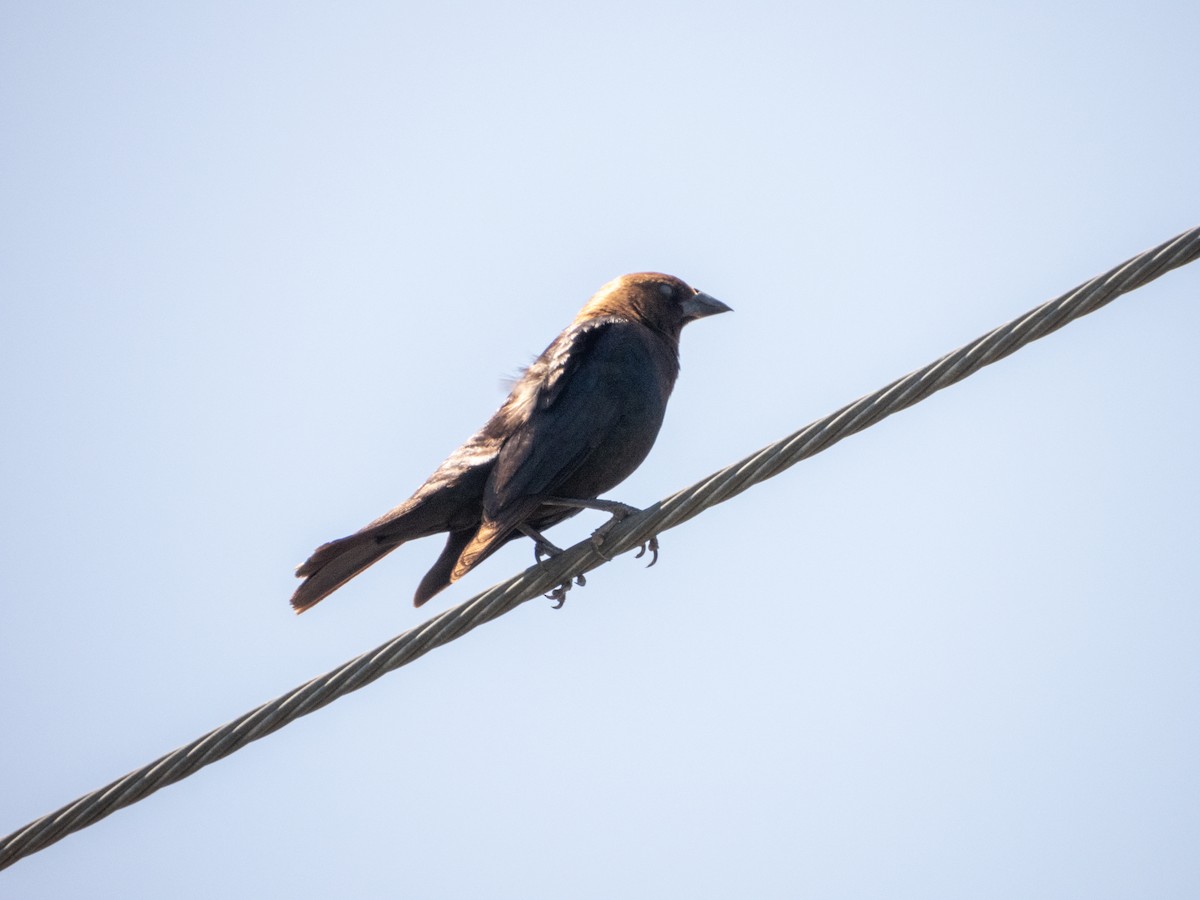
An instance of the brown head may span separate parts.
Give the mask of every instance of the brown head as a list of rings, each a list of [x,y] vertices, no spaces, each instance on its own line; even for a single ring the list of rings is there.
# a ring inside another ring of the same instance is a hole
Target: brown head
[[[682,328],[688,321],[731,310],[729,306],[714,298],[691,287],[679,278],[661,273],[645,272],[620,276],[602,287],[589,301],[576,317],[576,322],[608,315],[635,319],[676,341]]]

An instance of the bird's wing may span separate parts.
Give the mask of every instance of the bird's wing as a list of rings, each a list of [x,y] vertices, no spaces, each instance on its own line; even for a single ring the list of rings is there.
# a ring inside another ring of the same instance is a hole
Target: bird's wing
[[[519,524],[528,520],[544,499],[555,496],[556,489],[568,480],[601,442],[621,412],[607,397],[608,383],[627,357],[621,346],[627,336],[622,332],[639,326],[612,316],[580,324],[564,333],[536,365],[543,367],[535,383],[518,386],[513,395],[524,389],[527,414],[506,439],[493,468],[484,497],[484,518],[478,533],[462,552],[451,578],[457,580],[497,548]]]

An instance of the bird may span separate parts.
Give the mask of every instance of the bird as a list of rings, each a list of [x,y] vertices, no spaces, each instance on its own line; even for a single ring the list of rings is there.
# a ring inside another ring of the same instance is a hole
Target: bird
[[[571,322],[516,380],[507,398],[482,428],[449,456],[410,498],[351,535],[321,545],[295,572],[303,580],[290,600],[296,613],[305,611],[405,542],[447,532],[443,551],[415,590],[414,605],[419,607],[473,569],[505,543],[526,535],[534,540],[536,560],[560,552],[541,532],[584,509],[601,509],[613,517],[596,532],[597,537],[637,507],[599,498],[629,476],[644,461],[656,439],[679,371],[679,335],[685,324],[732,308],[675,277],[653,271],[622,275],[599,288]],[[569,583],[551,595],[561,602]]]

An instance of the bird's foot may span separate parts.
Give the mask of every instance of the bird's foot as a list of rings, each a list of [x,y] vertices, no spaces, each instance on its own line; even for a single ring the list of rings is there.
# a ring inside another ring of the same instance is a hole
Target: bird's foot
[[[564,552],[561,548],[557,547],[535,529],[526,524],[518,525],[519,531],[534,540],[534,551],[536,564],[541,567],[543,558],[553,558]],[[564,604],[566,595],[572,586],[572,580],[569,579],[544,596],[556,601],[554,608],[561,608]],[[574,584],[582,587],[586,585],[586,578],[582,573],[574,577]]]
[[[567,593],[572,588],[572,581],[568,580],[557,587],[552,591],[544,595],[547,599],[555,600],[556,602],[553,608],[558,609],[564,605]],[[574,584],[581,587],[586,586],[586,577],[582,574],[578,574],[574,580]]]
[[[563,550],[544,538],[534,540],[534,550],[535,560],[537,564],[541,565],[543,558],[549,559],[561,554]]]
[[[605,510],[611,512],[611,518],[594,531],[591,537],[591,542],[595,551],[606,560],[611,561],[611,557],[607,556],[601,549],[604,540],[614,527],[622,520],[633,514],[641,512],[638,508],[625,504],[607,500]],[[653,536],[646,541],[639,545],[639,551],[634,559],[639,559],[645,555],[648,550],[652,553],[652,560],[647,564],[647,568],[652,566],[657,562],[659,553],[659,544],[657,536]]]

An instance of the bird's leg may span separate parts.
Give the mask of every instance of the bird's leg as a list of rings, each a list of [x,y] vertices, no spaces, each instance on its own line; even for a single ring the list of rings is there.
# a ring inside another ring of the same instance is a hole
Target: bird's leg
[[[535,560],[540,566],[543,556],[551,559],[564,551],[552,543],[539,532],[527,524],[517,524],[517,530],[534,541]]]
[[[553,544],[539,532],[527,524],[523,523],[517,526],[517,530],[534,541],[535,559],[538,565],[542,565],[542,557],[552,558],[562,553],[562,549]],[[572,582],[567,580],[545,596],[557,602],[554,608],[561,608],[565,601],[566,594],[572,586]],[[575,584],[582,587],[586,585],[586,579],[582,573],[575,577]]]
[[[599,555],[606,559],[610,559],[600,549],[604,539],[616,524],[631,515],[641,512],[639,508],[617,501],[597,499],[581,500],[562,498],[547,498],[542,504],[578,509],[593,509],[610,513],[611,518],[593,532],[591,540],[594,548]],[[657,562],[659,551],[659,544],[657,536],[653,536],[647,541],[642,543],[635,558],[641,558],[648,550],[654,555],[646,567],[651,567]]]

